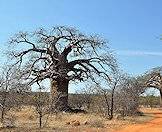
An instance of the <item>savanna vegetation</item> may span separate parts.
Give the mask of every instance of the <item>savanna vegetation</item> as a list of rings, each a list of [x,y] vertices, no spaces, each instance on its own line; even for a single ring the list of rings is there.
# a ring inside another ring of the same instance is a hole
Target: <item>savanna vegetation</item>
[[[123,124],[128,123],[128,117],[134,116],[139,118],[143,113],[140,112],[140,107],[160,107],[161,104],[159,99],[162,95],[162,86],[161,67],[154,68],[141,75],[135,77],[123,72],[120,68],[114,54],[109,47],[107,41],[100,36],[96,35],[86,35],[74,28],[63,26],[60,26],[49,29],[45,29],[41,28],[32,32],[19,32],[12,37],[8,43],[8,48],[6,52],[7,62],[1,67],[0,82],[0,107],[1,129],[17,131],[23,131],[21,130],[32,131],[42,130],[51,131],[63,131],[69,130],[76,131],[76,125],[81,130],[91,126],[91,128],[100,127],[103,131],[106,127],[111,128],[123,123]],[[143,93],[151,87],[158,89],[160,94],[160,97],[153,95],[142,96]],[[69,93],[68,90],[72,82],[74,82],[77,88],[82,83],[87,84],[87,87],[80,86],[75,93]],[[46,83],[50,81],[50,85]],[[116,119],[116,123],[112,121]]]

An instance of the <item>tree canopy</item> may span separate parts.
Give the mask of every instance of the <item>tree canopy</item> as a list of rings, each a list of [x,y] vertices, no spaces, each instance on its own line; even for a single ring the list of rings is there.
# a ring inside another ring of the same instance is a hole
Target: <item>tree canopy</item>
[[[107,45],[106,41],[100,37],[96,35],[92,36],[90,35],[88,36],[81,33],[77,29],[61,26],[57,27],[53,27],[52,29],[48,30],[41,28],[33,32],[20,32],[10,39],[10,56],[14,60],[16,65],[18,65],[22,72],[22,77],[30,82],[30,84],[41,81],[47,78],[54,78],[52,79],[61,78],[65,78],[68,80],[78,80],[82,81],[89,78],[95,81],[95,75],[101,76],[105,78],[109,78],[108,73],[110,69],[114,70],[116,66],[116,61],[113,56]]]

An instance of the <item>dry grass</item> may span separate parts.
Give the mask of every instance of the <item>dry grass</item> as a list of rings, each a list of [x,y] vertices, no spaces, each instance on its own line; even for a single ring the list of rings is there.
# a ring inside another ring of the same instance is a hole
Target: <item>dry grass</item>
[[[104,120],[98,119],[94,119],[96,120],[91,120],[89,124],[90,124],[91,127],[102,128],[106,127],[105,126],[105,125],[103,121]]]
[[[15,128],[1,128],[1,131],[10,132],[10,131],[17,132],[40,132],[38,131],[47,132],[58,132],[62,131],[69,132],[80,132],[88,130],[88,131],[92,132],[97,130],[102,132],[119,128],[129,124],[147,121],[151,119],[152,119],[152,117],[147,115],[146,116],[134,117],[126,117],[125,120],[120,120],[114,119],[110,121],[98,115],[94,114],[77,114],[61,113],[49,115],[49,118],[48,116],[44,116],[43,119],[43,123],[44,127],[41,129],[39,129],[38,120],[38,116],[35,112],[33,107],[24,107],[21,111],[13,110],[11,110],[8,114],[9,116],[12,112],[12,116],[14,113],[14,118],[16,118],[15,123]],[[75,126],[68,124],[68,122],[72,122],[75,121],[79,121],[80,123],[80,125],[79,126]],[[48,121],[47,119],[48,117]]]

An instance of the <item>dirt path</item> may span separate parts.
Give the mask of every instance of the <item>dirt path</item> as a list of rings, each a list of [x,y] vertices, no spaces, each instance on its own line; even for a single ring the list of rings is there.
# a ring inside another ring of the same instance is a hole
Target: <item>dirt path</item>
[[[124,128],[120,130],[116,131],[117,132],[162,132],[162,111],[157,109],[149,109],[151,110],[147,110],[143,112],[146,113],[152,114],[153,117],[156,117],[154,119],[146,123],[131,125],[127,126]]]

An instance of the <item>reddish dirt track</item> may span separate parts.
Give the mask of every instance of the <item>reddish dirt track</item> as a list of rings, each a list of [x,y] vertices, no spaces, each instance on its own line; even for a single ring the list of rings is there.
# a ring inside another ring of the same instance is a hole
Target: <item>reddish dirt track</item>
[[[117,131],[114,132],[162,132],[162,111],[157,109],[149,109],[151,110],[147,110],[143,112],[151,114],[154,118],[154,119],[148,122],[140,124],[136,124],[127,126],[126,127],[121,129]]]

